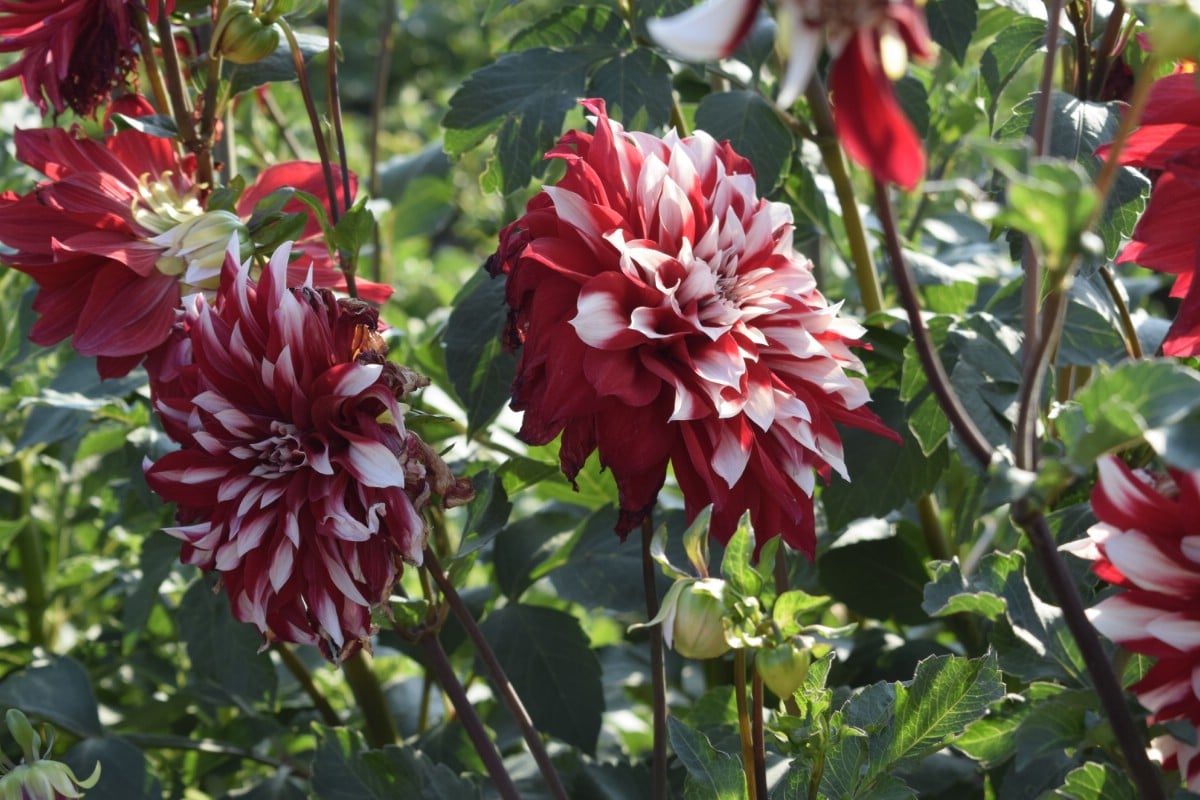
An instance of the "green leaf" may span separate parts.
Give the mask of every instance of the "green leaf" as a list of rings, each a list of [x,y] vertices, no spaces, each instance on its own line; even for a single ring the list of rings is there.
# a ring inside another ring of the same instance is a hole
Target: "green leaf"
[[[574,107],[584,91],[586,74],[599,55],[591,51],[556,51],[543,48],[534,48],[517,53],[502,55],[497,61],[473,73],[450,99],[448,111],[443,120],[446,148],[451,155],[459,155],[475,147],[490,133],[497,132],[497,143],[489,171],[495,171],[494,183],[505,195],[526,186],[534,174],[535,164],[541,164],[543,155],[559,138],[566,112]]]
[[[135,130],[144,134],[160,138],[173,139],[179,135],[178,128],[173,118],[164,114],[158,114],[139,117],[130,117],[124,114],[114,113],[108,117],[116,131],[127,130]]]
[[[726,546],[721,566],[721,574],[734,592],[747,597],[757,597],[764,585],[763,577],[756,571],[751,563],[754,555],[755,544],[748,525],[744,523],[748,520],[744,520]]]
[[[756,92],[740,90],[728,92],[713,92],[704,97],[696,111],[695,119],[696,127],[704,130],[718,141],[727,139],[735,151],[749,160],[754,167],[758,192],[762,197],[770,194],[786,176],[795,142],[794,137],[769,102]]]
[[[1056,157],[1034,158],[1026,171],[1015,170],[1000,161],[995,163],[1008,180],[1007,205],[995,218],[996,224],[1009,226],[1033,238],[1039,246],[1049,271],[1064,270],[1070,258],[1089,251],[1086,237],[1093,213],[1097,207],[1099,197],[1091,178],[1082,166],[1075,161]]]
[[[23,670],[8,675],[0,684],[0,708],[18,708],[30,716],[46,721],[77,736],[99,737],[105,733],[99,719],[97,702],[85,669],[79,662],[69,657],[59,657],[49,661],[39,661]]]
[[[986,49],[981,59],[980,72],[989,96],[987,109],[989,122],[993,122],[1002,91],[1007,86],[1030,57],[1043,47],[1046,28],[1045,21],[1032,17],[1011,14],[1010,24],[1000,31],[993,43]]]
[[[492,557],[496,572],[496,582],[507,597],[515,601],[534,581],[542,576],[550,569],[571,537],[579,521],[579,515],[560,508],[551,508],[519,519],[504,528],[495,538]]]
[[[671,747],[688,772],[684,796],[687,800],[742,800],[747,797],[745,772],[739,757],[716,750],[702,733],[689,727],[675,716],[671,716],[667,719]]]
[[[538,729],[590,754],[595,752],[605,703],[599,662],[577,620],[569,614],[549,608],[512,604],[491,613],[481,625],[484,634]]]
[[[652,130],[668,124],[673,101],[670,66],[666,61],[649,49],[638,49],[629,54],[621,53],[601,65],[589,79],[588,96],[604,98],[610,117],[621,121],[628,130]]]
[[[603,608],[615,613],[645,613],[646,608],[641,573],[641,551],[636,539],[623,542],[613,531],[618,516],[611,506],[593,514],[580,528],[566,563],[549,574],[548,578],[561,598],[591,608]],[[665,592],[669,582],[660,575],[656,575],[659,597]]]
[[[925,10],[931,36],[936,43],[951,53],[958,64],[962,65],[977,23],[977,6],[975,0],[929,0]]]
[[[941,749],[962,734],[967,725],[982,717],[992,703],[1004,696],[1005,688],[993,655],[973,660],[948,656],[930,657],[919,664],[913,680],[908,686],[897,685],[892,735],[882,763],[873,759],[872,768],[878,772],[885,772],[902,763],[919,760]]]
[[[1137,794],[1125,773],[1108,764],[1089,762],[1069,773],[1063,786],[1056,790],[1055,795],[1070,800],[1136,800]]]
[[[7,520],[0,520],[0,556],[4,555],[15,538],[24,528],[29,521],[28,516],[23,516],[17,519]]]
[[[505,299],[505,280],[491,278],[485,270],[479,269],[456,296],[443,336],[447,374],[457,395],[467,412],[468,436],[485,427],[508,402],[512,381],[515,374],[517,357],[503,348],[500,337],[507,321],[508,308]]]
[[[276,51],[264,59],[252,64],[238,65],[227,60],[223,64],[223,78],[230,81],[230,91],[232,95],[241,94],[262,85],[273,82],[290,81],[296,79],[295,63],[286,37],[282,37]],[[296,37],[306,66],[317,54],[328,52],[328,36],[297,33]]]
[[[84,793],[89,800],[161,800],[163,793],[160,783],[149,770],[146,757],[139,749],[121,737],[110,736],[102,738],[88,738],[77,743],[64,755],[63,760],[80,779],[86,779],[92,772],[98,762],[101,766],[99,781]]]
[[[502,483],[497,476],[487,469],[472,476],[471,480],[476,493],[472,501],[468,504],[467,519],[463,527],[463,538],[456,559],[472,553],[489,543],[502,529],[509,519],[512,507]]]
[[[255,702],[275,693],[276,673],[270,658],[257,652],[263,645],[263,637],[253,625],[235,620],[229,607],[229,601],[223,592],[215,592],[215,579],[208,575],[195,581],[184,594],[177,615],[180,636],[186,645],[191,667],[187,674],[190,681],[202,695],[219,704],[228,703],[231,698],[244,702]]]
[[[893,536],[888,538],[856,542],[842,546],[835,546],[820,556],[818,562],[821,584],[827,592],[857,613],[874,619],[893,619],[903,624],[920,624],[928,619],[922,608],[923,591],[928,578],[923,557],[903,539]]]
[[[333,243],[335,247],[347,251],[352,257],[356,258],[363,245],[369,241],[373,233],[375,225],[375,217],[366,204],[368,199],[364,196],[340,217],[333,230]]]
[[[1077,275],[1070,288],[1066,314],[1055,363],[1061,366],[1074,365],[1090,367],[1099,362],[1114,363],[1122,359],[1126,354],[1125,342],[1120,330],[1120,325],[1106,291],[1098,287],[1088,278]]]
[[[479,787],[460,777],[443,764],[435,764],[424,754],[410,747],[387,746],[380,750],[367,750],[359,733],[342,728],[331,728],[315,725],[318,743],[313,763],[311,787],[316,800],[389,800],[397,797],[432,800],[451,797],[468,799],[481,797]]]
[[[539,47],[564,50],[590,44],[611,45],[614,50],[626,48],[633,44],[621,16],[613,10],[604,7],[579,5],[566,7],[540,17],[536,22],[520,31],[512,37],[505,49],[510,52]]]

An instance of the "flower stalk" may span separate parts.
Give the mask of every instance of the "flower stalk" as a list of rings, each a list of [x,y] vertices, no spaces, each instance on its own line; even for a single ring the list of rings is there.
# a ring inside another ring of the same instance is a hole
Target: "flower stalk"
[[[652,767],[655,800],[665,800],[668,796],[667,769],[667,713],[665,663],[665,650],[662,626],[651,626],[648,632],[650,647],[650,664],[653,698],[652,712],[653,716],[653,744]],[[660,608],[657,591],[655,563],[651,555],[651,544],[654,534],[652,515],[648,512],[642,522],[642,559],[643,585],[648,619],[653,620],[658,616]]]
[[[272,644],[272,648],[276,653],[284,665],[297,681],[303,690],[310,698],[325,724],[331,726],[337,726],[341,724],[340,718],[328,699],[316,684],[307,668],[286,643],[276,641]]]
[[[387,701],[377,677],[369,664],[364,650],[360,648],[342,662],[343,675],[355,698],[356,702],[363,716],[365,733],[368,742],[374,749],[397,742],[398,737],[394,722],[390,713]]]
[[[734,672],[736,700],[743,766],[746,782],[748,800],[759,800],[757,775],[755,767],[757,757],[752,729],[746,681],[747,669],[746,648],[737,648],[735,652]]]

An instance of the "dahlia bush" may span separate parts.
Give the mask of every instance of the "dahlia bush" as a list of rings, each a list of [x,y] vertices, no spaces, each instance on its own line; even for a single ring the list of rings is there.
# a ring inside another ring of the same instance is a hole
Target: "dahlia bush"
[[[1200,796],[1200,529],[1200,373],[1197,368],[1200,16],[1192,3],[970,0],[602,0],[0,0],[0,653],[0,798],[379,800],[390,797],[613,800],[1159,799]]]

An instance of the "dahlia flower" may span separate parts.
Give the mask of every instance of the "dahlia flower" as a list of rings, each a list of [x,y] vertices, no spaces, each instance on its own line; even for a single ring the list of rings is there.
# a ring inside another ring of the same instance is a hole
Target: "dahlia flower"
[[[879,179],[912,190],[924,176],[926,162],[922,142],[898,102],[890,82],[904,76],[909,54],[924,60],[933,57],[932,43],[923,11],[916,0],[854,0],[848,3],[825,0],[784,0],[791,28],[790,62],[778,96],[779,105],[789,106],[808,84],[825,44],[832,57],[830,76],[836,133],[849,155]],[[750,30],[761,0],[706,0],[675,17],[650,21],[650,35],[663,46],[685,58],[702,62],[730,56]]]
[[[1195,613],[1200,601],[1200,536],[1195,534],[1195,517],[1200,505],[1200,473],[1171,470],[1168,476],[1132,471],[1115,457],[1105,456],[1099,463],[1099,480],[1091,495],[1092,508],[1099,522],[1088,531],[1089,539],[1067,546],[1078,555],[1093,560],[1092,570],[1099,576],[1122,590],[1088,610],[1093,623],[1100,632],[1128,650],[1156,658],[1156,663],[1132,689],[1157,724],[1181,719],[1200,729],[1200,624]],[[1167,768],[1180,770],[1192,791],[1200,790],[1200,747],[1162,736],[1153,745]]]
[[[1152,87],[1138,129],[1131,134],[1119,156],[1119,163],[1148,170],[1155,176],[1149,202],[1133,233],[1131,242],[1124,248],[1117,260],[1122,263],[1131,262],[1147,268],[1177,276],[1170,294],[1183,300],[1163,345],[1165,355],[1182,357],[1200,355],[1200,288],[1193,279],[1200,256],[1200,240],[1194,222],[1200,212],[1200,95],[1194,73],[1177,73],[1160,78]],[[1111,146],[1104,145],[1096,153],[1106,157]]]
[[[178,504],[177,525],[167,531],[183,541],[182,561],[219,572],[236,618],[254,624],[267,639],[319,645],[328,658],[340,661],[372,635],[371,611],[387,600],[405,562],[421,564],[426,529],[419,512],[436,492],[449,506],[465,502],[472,494],[468,481],[455,479],[438,455],[405,427],[402,401],[425,380],[385,358],[386,348],[376,331],[378,312],[360,301],[335,299],[330,291],[285,286],[290,244],[276,250],[257,285],[249,276],[249,261],[239,266],[235,241],[224,264],[221,286],[212,305],[195,296],[165,350],[172,354],[170,374],[156,373],[151,386],[155,407],[167,432],[182,448],[145,465],[147,482],[163,499]]]
[[[154,0],[144,4],[138,0],[0,0],[0,52],[22,52],[18,61],[0,71],[0,81],[18,77],[25,94],[46,115],[50,107],[58,114],[70,106],[77,114],[88,116],[107,101],[113,88],[122,84],[136,70],[138,49],[145,44],[136,42],[133,19],[137,9],[146,8],[152,21],[158,17],[158,1]],[[174,0],[167,0],[166,12],[173,10]]]
[[[202,187],[193,182],[193,158],[179,158],[170,140],[127,129],[98,141],[84,138],[77,132],[53,128],[16,131],[17,158],[49,178],[26,195],[0,194],[0,241],[16,251],[2,257],[6,264],[30,275],[40,286],[33,307],[40,315],[29,336],[38,345],[51,345],[73,335],[73,347],[83,355],[98,357],[98,369],[103,378],[124,375],[167,338],[183,294],[216,288],[230,235],[236,233],[246,242],[246,227],[235,213],[205,210]],[[323,183],[312,180],[313,165],[301,163],[266,170],[246,196],[258,198],[281,186],[273,181],[296,180],[304,190],[324,195]],[[113,109],[135,117],[152,111],[141,98],[124,97],[114,103]],[[340,274],[326,263],[318,263],[314,273],[317,285],[344,287]],[[367,283],[362,294],[374,300],[384,300],[391,290]],[[293,267],[292,283],[302,282],[309,266],[301,261]]]
[[[614,475],[620,494],[622,536],[640,522],[654,503],[671,463],[690,518],[712,502],[712,534],[726,542],[749,509],[759,542],[776,535],[811,556],[815,546],[812,503],[814,473],[846,475],[836,421],[894,437],[865,406],[870,398],[862,381],[845,373],[864,369],[850,349],[865,329],[839,316],[817,289],[810,262],[792,250],[792,216],[787,206],[757,198],[751,165],[728,146],[701,132],[684,139],[626,131],[607,117],[602,100],[586,100],[596,133],[569,132],[547,156],[565,161],[565,177],[530,200],[525,215],[504,229],[488,269],[508,275],[509,344],[522,346],[513,392],[513,409],[525,411],[520,436],[536,446],[562,435],[560,457],[563,471],[573,479],[593,450]]]

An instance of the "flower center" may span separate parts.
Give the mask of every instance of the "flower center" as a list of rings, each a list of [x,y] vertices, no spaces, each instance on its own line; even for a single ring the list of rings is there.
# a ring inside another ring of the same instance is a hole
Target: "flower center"
[[[132,211],[134,220],[143,227],[157,234],[161,234],[204,213],[204,209],[199,198],[200,186],[193,186],[181,195],[172,178],[173,172],[167,171],[157,180],[150,180],[149,174],[139,177],[138,194],[133,202]]]
[[[276,420],[271,423],[272,437],[250,445],[250,449],[256,453],[259,463],[251,470],[251,474],[257,477],[280,477],[298,470],[307,465],[307,457],[301,443],[298,429],[292,424]]]

